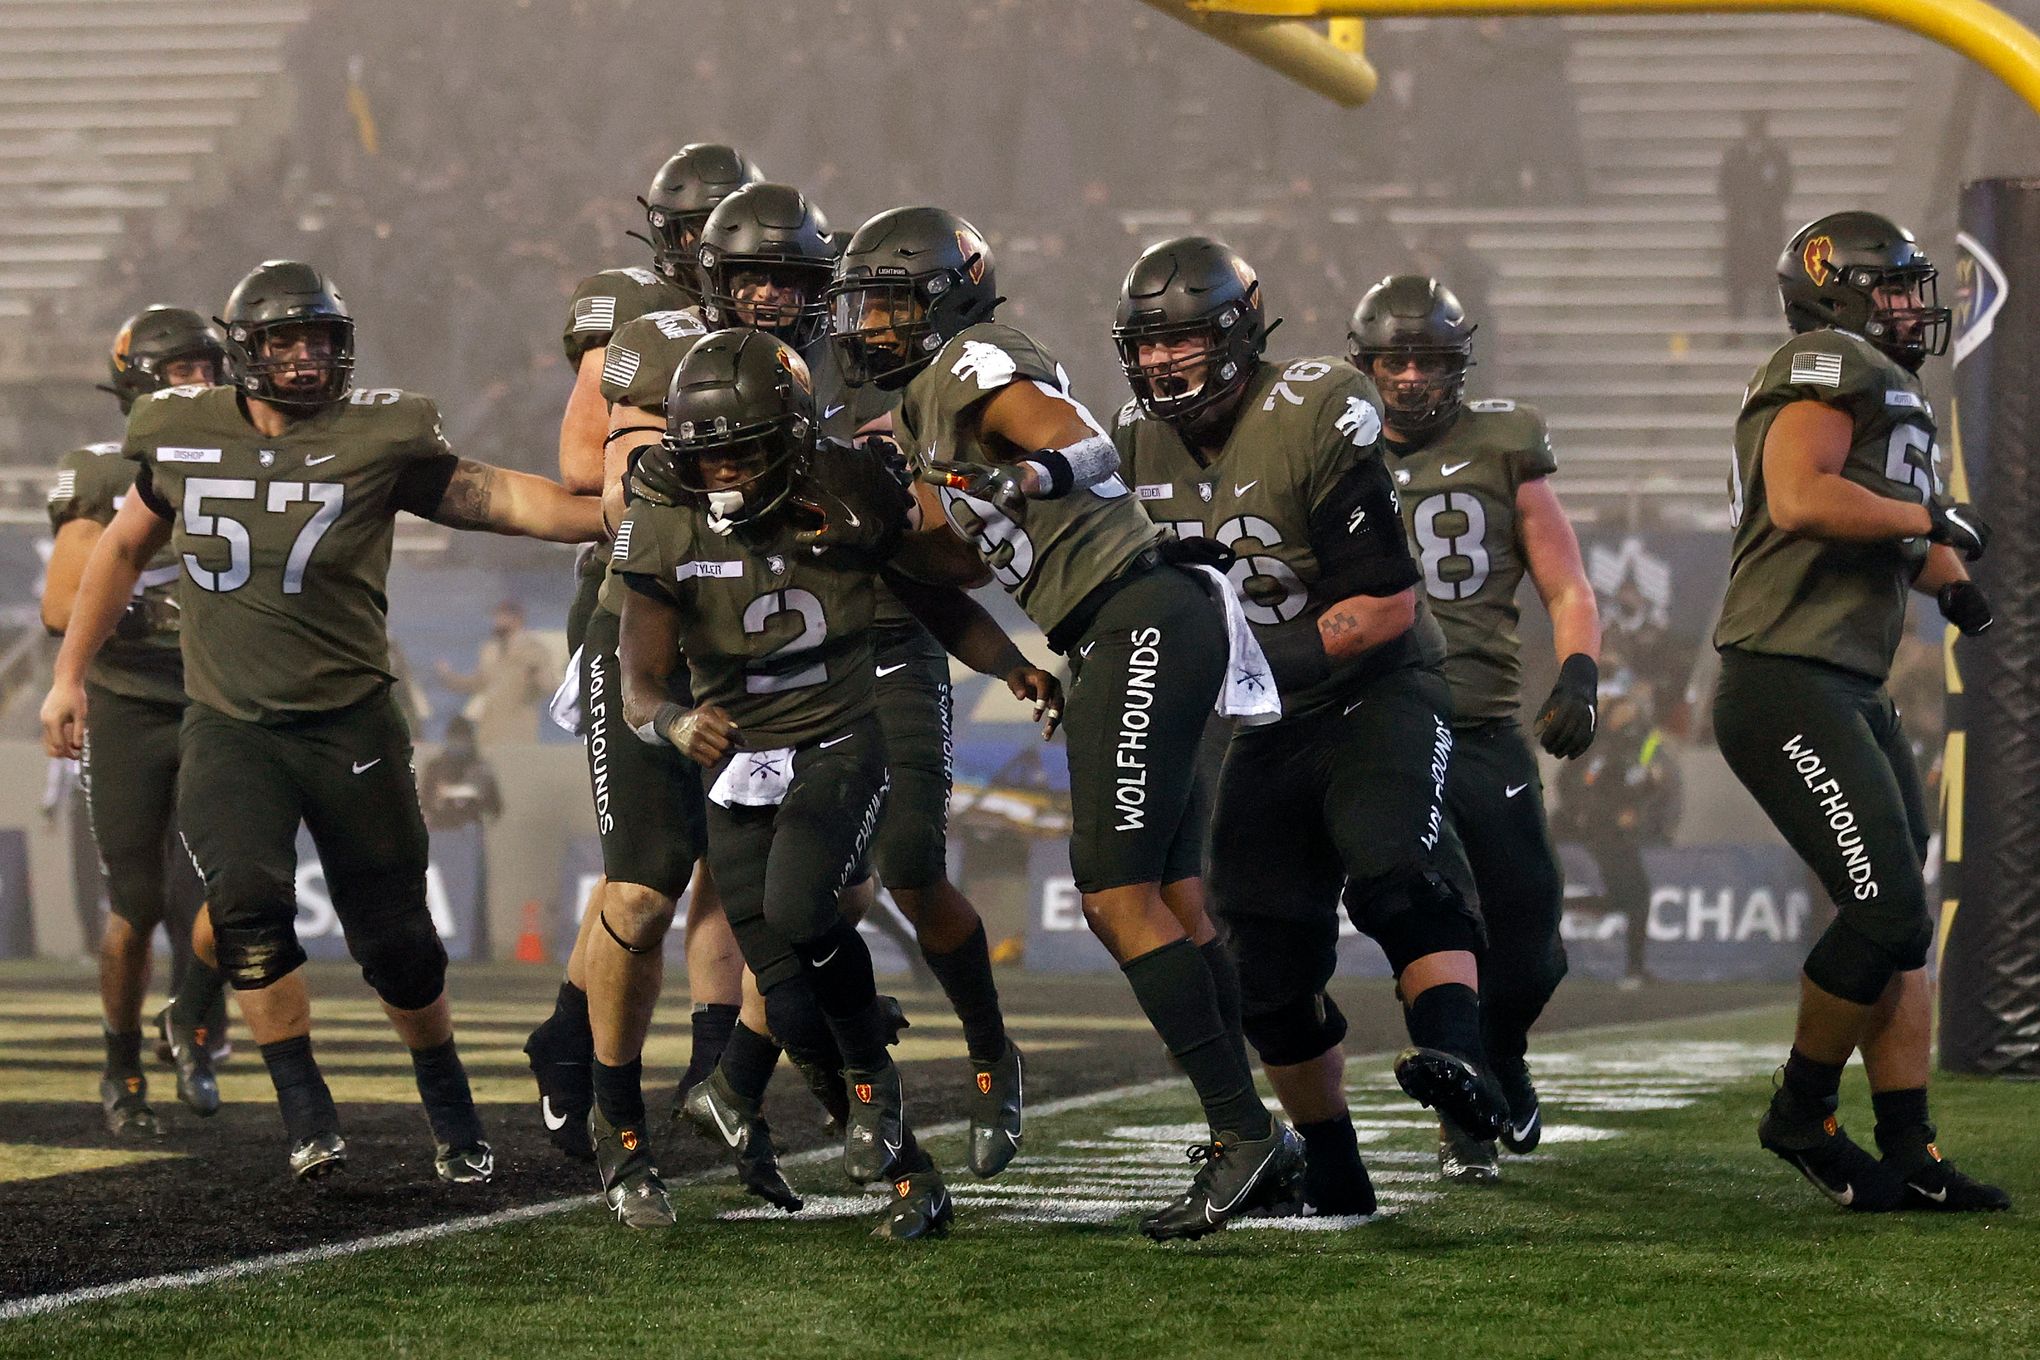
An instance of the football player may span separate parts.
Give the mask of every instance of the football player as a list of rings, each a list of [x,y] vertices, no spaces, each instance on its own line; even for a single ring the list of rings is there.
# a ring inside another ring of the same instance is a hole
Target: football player
[[[1445,633],[1444,675],[1453,697],[1453,755],[1445,802],[1472,869],[1489,940],[1480,962],[1483,1042],[1488,1064],[1510,1106],[1499,1137],[1512,1153],[1529,1153],[1541,1140],[1541,1118],[1526,1060],[1528,1032],[1567,970],[1559,930],[1564,884],[1545,817],[1538,763],[1516,722],[1521,700],[1517,590],[1526,569],[1551,617],[1560,678],[1536,716],[1539,741],[1552,755],[1570,760],[1584,753],[1595,734],[1600,630],[1597,606],[1571,526],[1548,480],[1556,465],[1542,416],[1506,399],[1462,400],[1475,327],[1451,292],[1431,277],[1397,274],[1372,287],[1358,304],[1349,328],[1348,359],[1374,381],[1383,399],[1383,438],[1430,609]],[[1443,1118],[1439,1164],[1448,1180],[1489,1181],[1497,1176],[1494,1146]]]
[[[581,281],[571,302],[562,345],[577,378],[560,426],[560,483],[577,494],[601,494],[613,399],[604,383],[612,374],[630,385],[647,344],[612,367],[607,348],[616,331],[649,314],[666,318],[654,344],[688,341],[705,331],[699,320],[698,241],[708,214],[728,193],[759,178],[757,168],[734,147],[694,142],[663,163],[640,202],[646,211],[653,265],[605,269]],[[623,832],[608,763],[614,759],[634,764],[635,753],[620,755],[611,730],[595,734],[590,689],[601,666],[610,727],[615,703],[614,612],[603,624],[597,652],[588,652],[586,635],[606,573],[607,555],[590,551],[581,560],[567,630],[576,725],[589,755],[606,862],[625,856],[635,876],[625,881],[640,889],[646,876],[663,880],[672,864],[693,865],[700,837],[662,823]],[[592,1158],[587,1131],[594,1043],[586,993],[588,948],[607,883],[598,881],[590,895],[551,1015],[535,1029],[524,1047],[541,1092],[541,1113],[550,1140],[571,1158]],[[701,947],[688,953],[693,1039],[690,1074],[712,1068],[737,1016],[735,947],[722,926],[712,878],[699,874],[689,903],[689,938],[702,931]],[[627,799],[633,818],[686,818],[683,800]],[[663,401],[663,373],[647,373]],[[632,772],[619,769],[612,778],[628,781]]]
[[[1936,269],[1908,231],[1876,213],[1846,210],[1812,221],[1792,236],[1777,264],[1786,321],[1795,333],[1752,377],[1738,421],[1730,485],[1733,532],[1730,578],[1714,638],[1722,663],[1713,716],[1720,750],[1732,769],[1827,890],[1838,912],[1804,962],[1796,1032],[1780,1085],[1758,1127],[1759,1142],[1852,1211],[2007,1209],[2009,1197],[1943,1161],[1927,1105],[1932,999],[1925,967],[1935,938],[1922,867],[1931,829],[1918,772],[1885,681],[1904,628],[1908,588],[1935,597],[1945,618],[1966,635],[1989,628],[1993,611],[1964,564],[1983,555],[1990,533],[1975,510],[1946,496],[1937,471],[1936,424],[1917,371],[1949,341],[1950,311],[1937,305]],[[1860,1051],[1871,1087],[1878,1158],[1854,1143],[1837,1120],[1839,1078],[1851,1054]]]
[[[600,536],[600,506],[544,479],[458,458],[447,445],[431,400],[394,389],[354,389],[354,322],[336,288],[309,264],[272,260],[250,272],[230,294],[222,318],[235,353],[237,386],[167,388],[136,405],[123,450],[137,466],[135,488],[94,548],[41,714],[51,754],[76,755],[90,716],[82,677],[116,626],[145,567],[168,543],[180,556],[185,692],[178,784],[179,823],[206,885],[218,963],[235,989],[277,1091],[288,1138],[288,1166],[300,1180],[325,1176],[346,1162],[334,1101],[313,1056],[303,951],[294,933],[297,824],[310,827],[351,952],[407,1048],[436,1144],[435,1173],[453,1183],[489,1180],[494,1165],[455,1044],[444,984],[446,957],[426,905],[427,839],[412,774],[409,731],[392,698],[385,592],[396,513],[406,510],[445,525],[583,543]]]
[[[943,1231],[954,1212],[938,1171],[911,1134],[866,946],[837,900],[863,861],[888,789],[883,739],[874,710],[873,615],[878,567],[897,551],[915,507],[877,449],[817,443],[812,377],[799,353],[769,334],[743,327],[717,332],[695,344],[671,379],[665,439],[641,452],[628,476],[633,502],[615,539],[615,567],[625,584],[621,644],[626,714],[641,738],[669,745],[712,772],[707,848],[738,942],[764,996],[772,1035],[794,1053],[831,1046],[843,1061],[847,1103],[844,1168],[854,1182],[890,1181],[893,1196],[878,1235],[906,1239]],[[670,675],[683,660],[692,677],[693,706],[672,698]],[[606,1166],[607,1129],[597,1129],[606,1180],[637,1174],[630,1166]],[[1055,698],[1049,678],[1036,671],[1037,699]],[[989,650],[1011,650],[1003,636]]]
[[[845,247],[832,290],[831,332],[848,382],[900,393],[894,432],[919,478],[939,488],[946,517],[1074,668],[1067,715],[1072,811],[1071,861],[1087,922],[1118,961],[1144,1011],[1197,1090],[1213,1137],[1191,1153],[1201,1165],[1189,1192],[1142,1222],[1155,1239],[1201,1236],[1294,1184],[1303,1160],[1295,1134],[1261,1105],[1239,1034],[1237,975],[1203,907],[1203,824],[1191,793],[1199,735],[1228,678],[1229,640],[1224,610],[1196,575],[1162,558],[1159,532],[1122,480],[1113,443],[1072,392],[1062,368],[1028,336],[991,320],[998,301],[991,253],[974,226],[938,207],[908,207],[883,213],[859,227]]]
[[[1412,1043],[1395,1061],[1396,1077],[1411,1096],[1492,1138],[1504,1109],[1482,1065],[1476,961],[1482,923],[1465,893],[1467,870],[1442,806],[1453,743],[1438,629],[1422,608],[1381,443],[1380,401],[1372,382],[1337,357],[1266,361],[1263,299],[1255,270],[1224,243],[1196,235],[1156,244],[1133,263],[1122,288],[1112,335],[1135,399],[1122,410],[1115,438],[1145,506],[1180,534],[1213,538],[1235,557],[1230,570],[1283,699],[1280,721],[1236,730],[1221,770],[1212,833],[1212,899],[1239,959],[1244,1031],[1309,1150],[1303,1200],[1322,1214],[1368,1214],[1376,1206],[1344,1098],[1343,1016],[1324,989],[1335,969],[1339,906],[1382,947],[1395,973]]]
[[[946,826],[951,786],[951,702],[948,655],[889,588],[881,587],[875,616],[877,705],[892,783],[872,848],[876,871],[917,933],[922,954],[962,1023],[972,1072],[969,1162],[980,1178],[998,1174],[1017,1152],[1022,1136],[1022,1058],[1005,1029],[983,925],[973,904],[947,879]],[[845,386],[827,336],[828,306],[825,295],[837,253],[824,221],[802,194],[786,185],[757,184],[732,193],[712,212],[702,232],[700,259],[708,318],[719,325],[743,324],[768,330],[800,353],[811,367],[822,434],[846,441],[875,428],[890,429],[891,394],[876,385]],[[999,627],[976,604],[969,604],[977,627]],[[991,579],[979,569],[974,585]]]
[[[154,1137],[160,1132],[140,1061],[140,1010],[149,974],[151,940],[158,923],[168,928],[174,959],[173,999],[156,1019],[176,1066],[179,1099],[202,1117],[220,1108],[212,1057],[224,1040],[223,984],[218,972],[193,955],[191,937],[203,890],[176,836],[177,735],[185,705],[174,582],[182,569],[167,549],[151,558],[85,680],[96,721],[81,763],[94,837],[107,880],[111,911],[101,943],[99,968],[107,1053],[99,1091],[106,1125],[114,1137]],[[136,473],[117,441],[89,445],[64,456],[47,505],[55,541],[41,603],[42,620],[53,635],[62,635],[69,625],[83,572],[95,545],[131,490]],[[159,305],[146,308],[123,324],[109,353],[110,386],[124,417],[138,400],[170,386],[214,386],[225,380],[228,358],[224,337],[196,311]]]

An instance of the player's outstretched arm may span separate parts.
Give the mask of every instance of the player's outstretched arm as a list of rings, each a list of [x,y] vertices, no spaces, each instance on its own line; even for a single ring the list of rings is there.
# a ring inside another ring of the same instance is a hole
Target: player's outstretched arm
[[[1318,632],[1326,657],[1333,659],[1353,657],[1400,636],[1414,625],[1416,614],[1415,589],[1411,587],[1385,596],[1357,595],[1336,602],[1318,617]]]
[[[81,751],[86,718],[84,678],[99,650],[113,633],[148,561],[168,542],[172,527],[140,494],[128,496],[92,549],[70,609],[64,639],[55,665],[53,683],[40,712],[46,749],[52,756],[75,758]]]
[[[1526,561],[1535,585],[1552,620],[1555,648],[1562,672],[1536,719],[1537,735],[1547,751],[1562,758],[1576,758],[1590,747],[1597,725],[1598,660],[1601,634],[1597,603],[1580,555],[1577,539],[1553,488],[1541,476],[1518,486],[1516,502]]]
[[[980,422],[989,446],[1000,450],[997,467],[960,463],[932,463],[927,476],[939,484],[951,485],[1011,511],[1024,498],[1056,498],[1103,482],[1119,471],[1118,452],[1111,439],[1079,403],[1028,381],[1014,381],[1001,388],[980,405]]]
[[[600,496],[577,496],[549,479],[459,458],[434,505],[423,517],[451,528],[483,530],[552,541],[574,543],[599,541],[603,534]]]
[[[1064,698],[1059,680],[1051,673],[1033,665],[989,612],[962,590],[946,585],[932,585],[889,570],[884,578],[901,602],[923,623],[949,653],[980,674],[1003,681],[1018,700],[1035,703],[1034,720],[1043,723],[1044,741],[1052,736],[1061,719]]]

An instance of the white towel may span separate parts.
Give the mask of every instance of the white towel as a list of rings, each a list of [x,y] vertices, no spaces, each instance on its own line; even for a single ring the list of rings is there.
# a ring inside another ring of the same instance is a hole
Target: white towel
[[[582,651],[577,648],[567,664],[563,679],[548,703],[548,715],[556,726],[570,735],[580,736],[585,715],[582,703],[579,670]]]
[[[784,800],[793,778],[795,748],[776,748],[756,751],[739,751],[730,760],[712,786],[708,797],[719,806],[774,806]]]
[[[1271,669],[1247,619],[1240,596],[1228,578],[1211,566],[1197,565],[1192,568],[1200,575],[1206,588],[1220,604],[1224,615],[1228,646],[1227,677],[1214,706],[1217,712],[1251,726],[1274,722],[1282,716],[1280,697]]]

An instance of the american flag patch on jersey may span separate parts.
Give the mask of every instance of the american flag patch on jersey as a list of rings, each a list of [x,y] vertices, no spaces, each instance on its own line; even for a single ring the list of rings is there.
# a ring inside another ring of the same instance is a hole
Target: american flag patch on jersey
[[[53,503],[71,499],[76,494],[76,471],[66,470],[60,472],[47,500]]]
[[[1791,367],[1789,380],[1793,383],[1808,383],[1836,387],[1840,386],[1842,371],[1842,355],[1835,353],[1806,351],[1795,355]]]
[[[604,382],[620,388],[627,388],[634,379],[641,365],[641,356],[634,351],[612,344],[607,349],[601,375]]]
[[[578,299],[574,307],[574,329],[578,331],[613,331],[616,305],[616,298],[609,296],[591,296]]]
[[[635,522],[626,518],[616,531],[612,549],[612,561],[620,563],[626,560],[629,556],[631,537]]]

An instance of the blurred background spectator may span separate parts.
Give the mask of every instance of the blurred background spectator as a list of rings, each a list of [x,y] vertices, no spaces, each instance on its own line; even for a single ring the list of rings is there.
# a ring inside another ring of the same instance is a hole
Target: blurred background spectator
[[[1724,152],[1717,184],[1724,211],[1723,269],[1726,300],[1731,316],[1767,317],[1776,313],[1776,274],[1773,266],[1780,244],[1787,239],[1786,205],[1793,188],[1793,169],[1785,147],[1770,134],[1767,115],[1760,111],[1746,114],[1743,137]]]
[[[526,629],[524,607],[515,599],[505,599],[495,607],[490,635],[480,646],[476,670],[462,674],[442,658],[435,667],[436,678],[443,686],[470,697],[462,713],[480,742],[489,745],[533,741],[540,707],[558,686],[566,660],[547,639]]]

